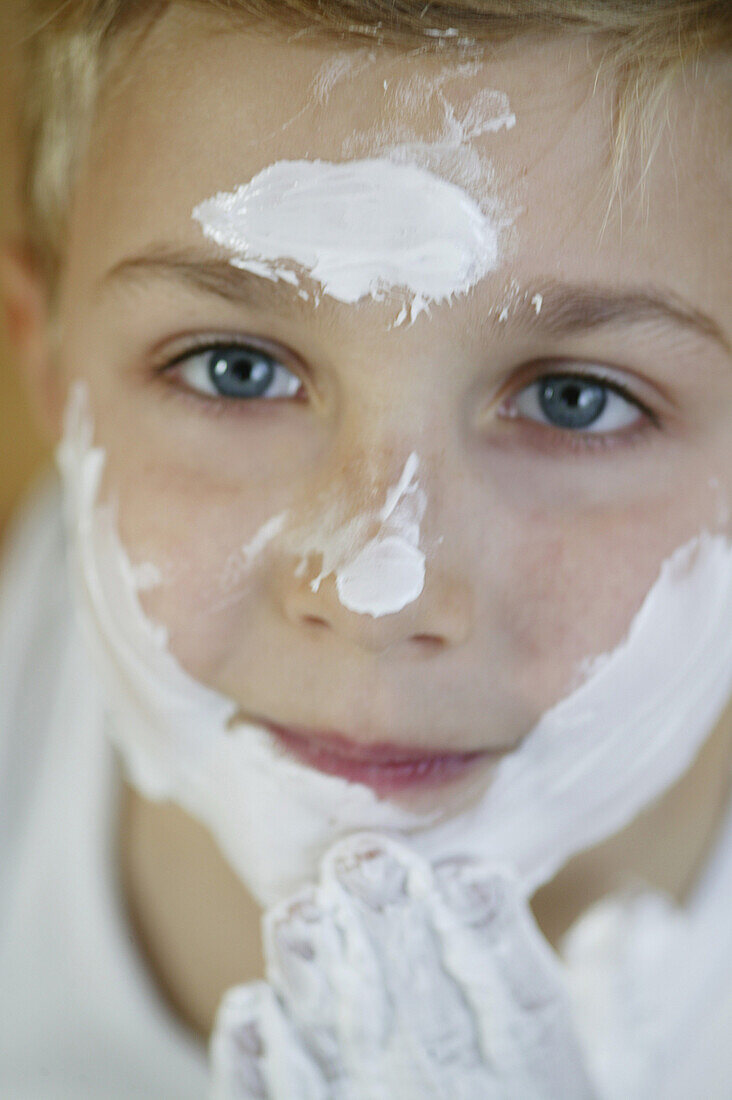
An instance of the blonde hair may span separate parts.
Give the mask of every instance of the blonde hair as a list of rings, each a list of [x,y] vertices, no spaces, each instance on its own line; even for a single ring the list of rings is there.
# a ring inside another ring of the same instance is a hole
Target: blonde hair
[[[631,134],[642,120],[647,135],[668,81],[681,69],[709,53],[729,50],[732,40],[732,5],[729,0],[436,0],[293,0],[27,0],[29,25],[21,117],[22,187],[28,237],[53,286],[63,254],[66,218],[76,166],[80,159],[112,42],[136,29],[143,34],[174,2],[221,13],[265,27],[296,29],[359,45],[364,39],[398,47],[427,46],[448,50],[461,37],[496,45],[524,34],[554,34],[571,31],[602,36],[607,43],[607,57],[612,63],[618,87],[614,151],[615,177]]]

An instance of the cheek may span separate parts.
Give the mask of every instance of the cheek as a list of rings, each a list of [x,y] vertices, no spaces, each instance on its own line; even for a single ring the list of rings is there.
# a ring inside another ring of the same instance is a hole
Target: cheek
[[[543,463],[491,453],[488,479],[481,484],[481,497],[472,514],[490,516],[476,544],[474,572],[481,577],[480,649],[492,659],[497,648],[510,682],[530,705],[536,718],[578,684],[585,659],[613,650],[622,641],[668,555],[706,529],[713,533],[731,530],[732,476],[729,463],[729,438],[710,431],[688,440],[656,441],[650,450],[639,448],[633,461],[628,455],[616,460]]]
[[[516,502],[516,480],[510,492],[480,495],[462,471],[451,471],[450,486],[463,479],[465,495],[457,493],[449,516],[442,511],[438,493],[431,493],[427,519],[435,518],[434,541],[444,532],[460,531],[459,551],[448,565],[473,592],[473,640],[432,669],[451,708],[459,697],[461,710],[483,713],[486,705],[510,694],[535,721],[577,683],[582,661],[615,648],[622,640],[667,557],[706,526],[714,531],[720,508],[729,498],[729,484],[709,461],[710,454],[690,455],[683,472],[652,492],[640,476],[628,498],[596,484],[594,494],[572,502],[570,490],[560,509],[535,500]],[[135,449],[108,423],[111,434],[104,497],[117,497],[119,534],[133,564],[153,563],[164,582],[139,596],[147,616],[167,628],[172,652],[189,673],[208,684],[271,682],[281,666],[292,662],[307,642],[281,620],[271,545],[247,568],[241,552],[271,520],[312,493],[312,486],[285,476],[256,481],[241,472],[217,480],[192,452],[186,462],[172,461],[148,442]],[[438,544],[426,570],[447,567]],[[395,694],[406,693],[403,674]]]
[[[205,682],[215,682],[218,671],[234,651],[241,650],[242,638],[255,632],[251,605],[261,603],[262,574],[257,560],[247,569],[241,549],[254,540],[258,530],[273,516],[272,503],[268,494],[214,486],[208,481],[158,468],[141,479],[126,471],[115,476],[112,468],[109,488],[119,501],[118,522],[121,539],[133,564],[152,563],[158,571],[162,582],[139,596],[147,617],[167,627],[170,650],[190,674]],[[242,630],[242,621],[247,624],[246,635]]]
[[[645,502],[643,506],[590,515],[563,516],[559,522],[546,515],[529,520],[523,516],[503,554],[503,559],[483,581],[489,606],[480,625],[484,652],[495,650],[496,632],[500,631],[508,665],[507,672],[518,693],[530,703],[537,718],[581,681],[583,664],[587,659],[611,651],[625,638],[631,623],[658,576],[662,562],[678,547],[700,532],[706,522],[681,503],[674,510],[666,499]]]

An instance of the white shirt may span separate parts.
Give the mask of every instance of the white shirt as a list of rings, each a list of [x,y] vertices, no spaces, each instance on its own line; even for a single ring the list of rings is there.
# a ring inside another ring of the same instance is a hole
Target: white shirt
[[[116,870],[115,833],[121,777],[103,726],[103,712],[76,628],[68,587],[59,489],[55,478],[46,479],[35,492],[9,535],[0,582],[0,1097],[16,1100],[203,1100],[207,1091],[207,1052],[164,1007],[139,954],[126,919]]]

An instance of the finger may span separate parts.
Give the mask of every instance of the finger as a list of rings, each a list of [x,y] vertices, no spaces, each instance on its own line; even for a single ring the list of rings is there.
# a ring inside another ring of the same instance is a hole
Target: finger
[[[253,982],[232,989],[226,994],[218,1011],[210,1044],[211,1078],[211,1100],[304,1100],[328,1100],[327,1085],[268,984],[264,982]]]
[[[424,899],[433,887],[430,865],[400,844],[383,837],[361,834],[341,843],[331,852],[329,866],[341,892],[343,919],[354,913],[366,929],[379,959],[383,960],[384,985],[390,1001],[394,1023],[392,1036],[399,1035],[398,1048],[392,1051],[395,1066],[400,1058],[408,1059],[412,1072],[421,1072],[426,1080],[424,1096],[433,1095],[428,1082],[453,1079],[456,1072],[481,1064],[477,1032],[470,1009],[457,986],[442,966],[440,941],[433,929]]]
[[[384,962],[358,913],[340,884],[336,870],[340,855],[350,861],[351,843],[340,841],[329,849],[322,861],[318,898],[328,914],[328,921],[340,948],[340,955],[334,956],[330,977],[339,1047],[348,1054],[350,1066],[370,1060],[374,1053],[384,1049],[394,1028],[392,1007],[387,987]],[[370,834],[354,834],[358,837]]]
[[[263,938],[268,980],[287,1006],[289,1016],[306,1039],[320,1066],[327,1081],[342,1076],[343,1070],[337,1033],[338,998],[334,989],[334,976],[342,970],[344,950],[341,934],[326,903],[321,899],[315,887],[309,887],[293,897],[267,911],[263,919]]]
[[[572,1020],[569,997],[559,962],[537,926],[512,874],[502,869],[488,869],[475,861],[449,860],[435,865],[434,921],[441,933],[446,966],[460,984],[475,1010],[479,1022],[484,1057],[502,1079],[515,1081],[519,1096],[584,1098],[592,1095]]]

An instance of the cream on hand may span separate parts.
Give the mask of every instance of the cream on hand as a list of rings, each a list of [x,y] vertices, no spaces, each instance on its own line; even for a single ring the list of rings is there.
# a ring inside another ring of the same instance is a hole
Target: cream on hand
[[[511,872],[458,859],[432,866],[401,845],[377,835],[359,834],[336,844],[323,859],[319,882],[267,912],[263,924],[268,980],[230,989],[221,1004],[211,1042],[213,1100],[375,1100],[382,1097],[403,1100],[557,1100],[592,1100],[594,1094],[575,1033],[561,967],[535,924]]]

